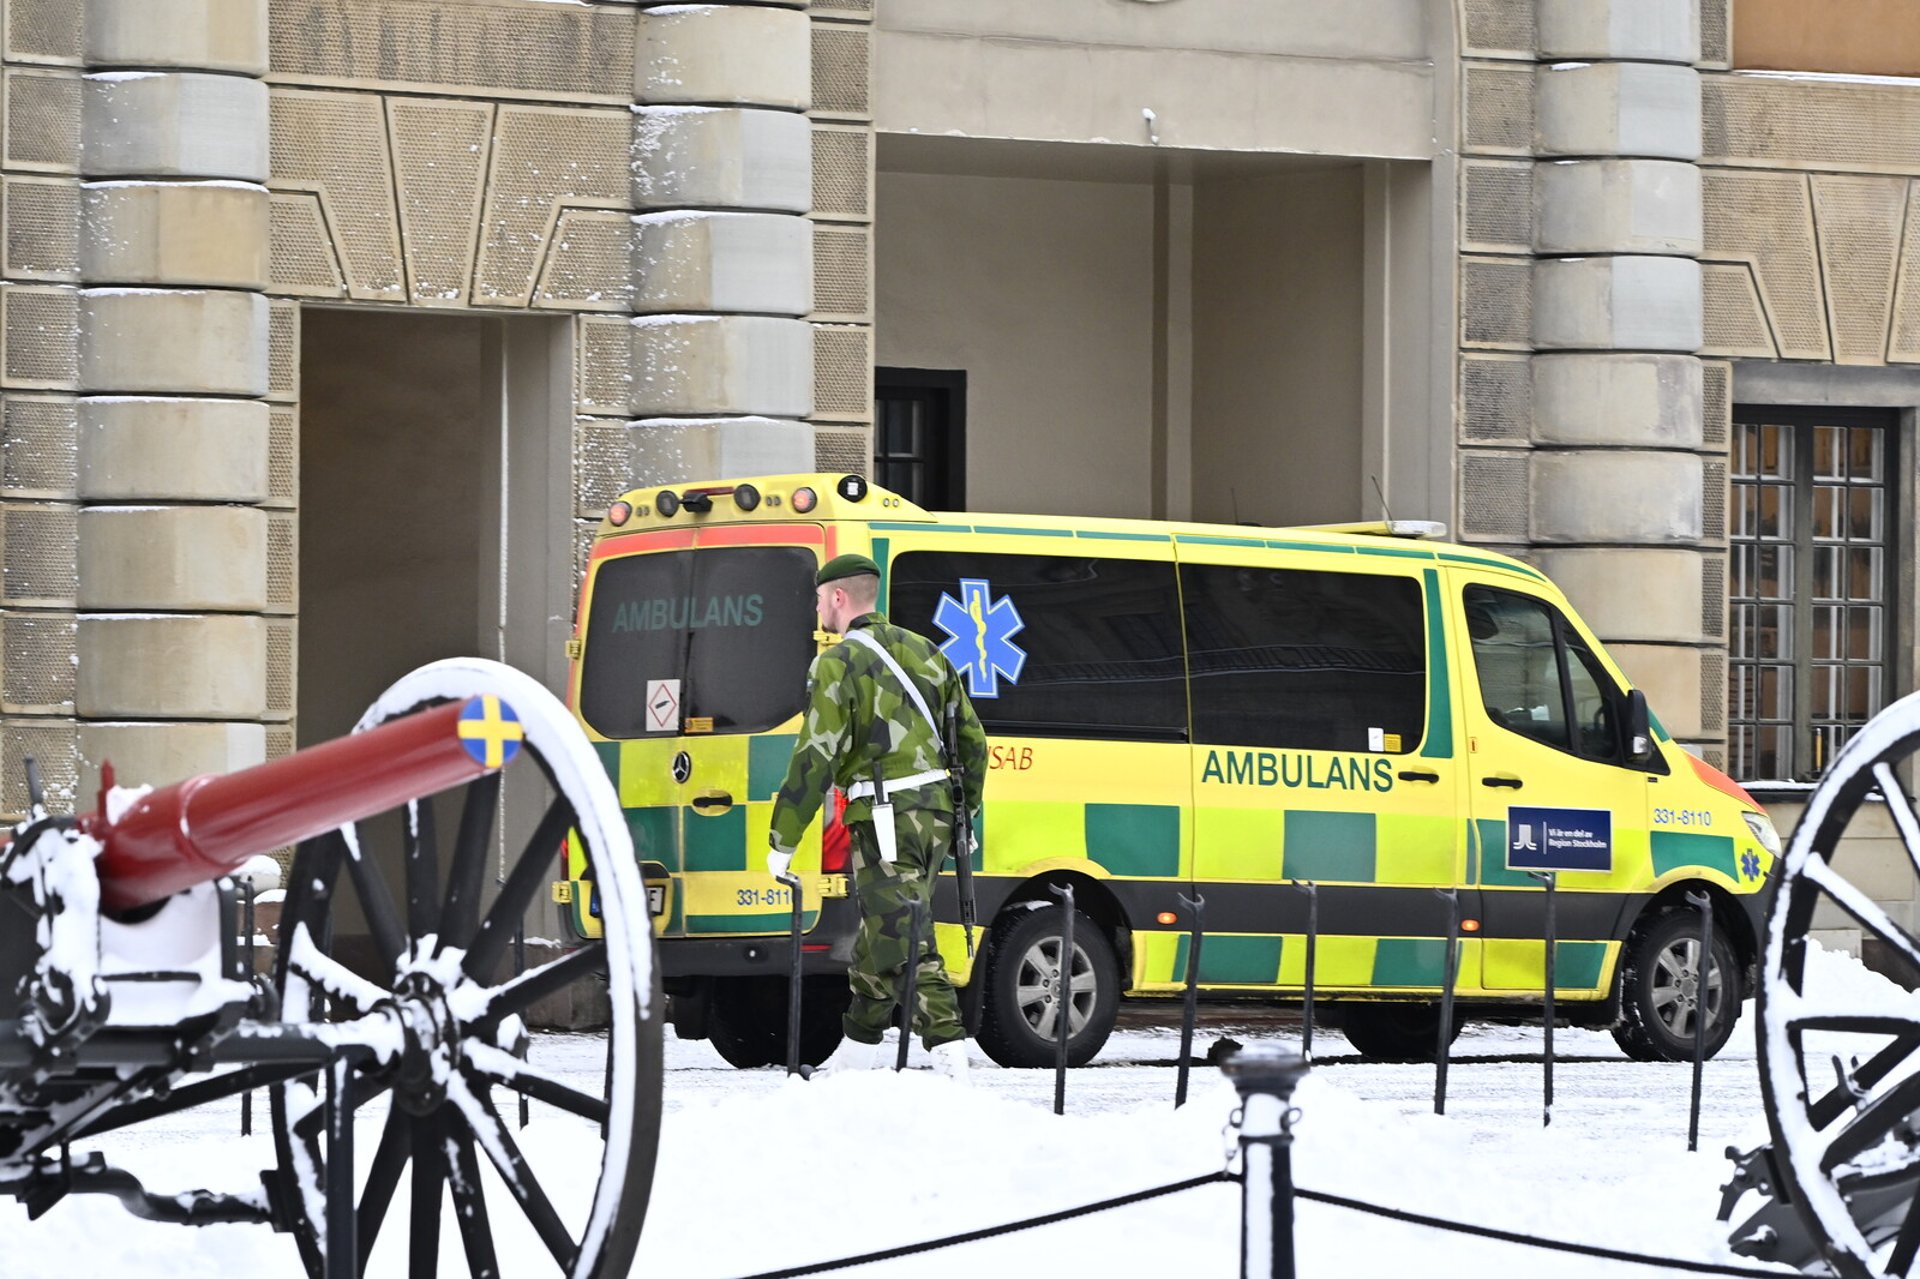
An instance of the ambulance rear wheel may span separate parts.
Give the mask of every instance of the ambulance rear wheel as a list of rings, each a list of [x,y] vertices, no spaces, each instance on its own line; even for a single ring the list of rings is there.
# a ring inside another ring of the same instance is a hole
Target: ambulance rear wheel
[[[1716,925],[1711,934],[1712,963],[1702,983],[1700,922],[1697,912],[1688,910],[1663,913],[1642,920],[1628,937],[1623,957],[1619,1017],[1611,1032],[1626,1056],[1639,1061],[1692,1061],[1697,1016],[1707,1017],[1705,1052],[1711,1058],[1725,1044],[1737,1019],[1741,996],[1741,966],[1727,938]]]
[[[785,1064],[787,1052],[788,981],[784,977],[714,978],[708,1010],[708,1035],[715,1049],[730,1065],[744,1069]],[[805,1065],[816,1066],[825,1061],[842,1039],[842,1020],[850,991],[845,978],[835,975],[803,978],[800,1060]]]
[[[1104,1046],[1116,1020],[1119,997],[1119,966],[1110,942],[1091,917],[1075,911],[1073,953],[1068,979],[1062,981],[1061,947],[1062,906],[1024,912],[995,941],[987,971],[978,1041],[985,1054],[1001,1066],[1017,1068],[1049,1068],[1055,1063],[1057,1026],[1064,1012],[1069,1030],[1068,1064],[1084,1065]]]
[[[1340,1012],[1340,1027],[1352,1047],[1361,1055],[1373,1060],[1397,1062],[1430,1062],[1435,1060],[1441,1010],[1438,1004],[1381,1002],[1346,1005]],[[1457,1038],[1464,1023],[1457,1011],[1447,1042]]]

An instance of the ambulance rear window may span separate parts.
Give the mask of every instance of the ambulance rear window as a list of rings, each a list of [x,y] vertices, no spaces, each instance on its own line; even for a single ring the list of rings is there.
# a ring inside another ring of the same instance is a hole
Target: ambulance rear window
[[[710,719],[712,733],[751,733],[773,728],[804,709],[806,672],[814,653],[814,552],[802,547],[727,547],[639,554],[604,561],[597,570],[586,628],[580,699],[580,714],[599,734],[615,739],[679,734],[690,719]]]

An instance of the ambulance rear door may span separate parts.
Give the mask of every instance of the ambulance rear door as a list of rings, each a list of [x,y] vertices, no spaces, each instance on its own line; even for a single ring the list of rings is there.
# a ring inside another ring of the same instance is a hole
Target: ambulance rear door
[[[1298,988],[1304,984],[1308,897],[1297,885],[1313,883],[1318,905],[1317,986],[1323,990],[1437,991],[1442,986],[1448,905],[1433,890],[1462,884],[1465,864],[1462,788],[1440,573],[1430,552],[1388,544],[1371,548],[1195,535],[1180,539],[1180,573],[1193,702],[1196,883],[1208,901],[1200,980],[1205,986]]]
[[[629,539],[608,539],[594,559],[576,704],[607,757],[656,911],[657,936],[715,936],[784,932],[790,919],[784,890],[770,880],[763,867],[772,803],[785,772],[805,703],[807,669],[817,650],[813,579],[826,539],[818,524],[722,524],[636,535],[638,553],[628,553]]]

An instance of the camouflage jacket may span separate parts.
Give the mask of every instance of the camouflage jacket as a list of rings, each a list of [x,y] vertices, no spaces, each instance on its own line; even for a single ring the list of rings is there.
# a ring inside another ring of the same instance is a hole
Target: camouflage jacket
[[[844,640],[817,656],[809,670],[809,697],[804,722],[771,818],[771,844],[791,852],[820,807],[830,782],[844,789],[855,782],[872,780],[877,762],[884,777],[892,780],[946,767],[932,729],[879,657],[862,644]],[[968,809],[978,814],[987,761],[986,737],[954,667],[929,639],[889,623],[877,611],[853,620],[849,629],[868,628],[918,687],[944,738],[946,707],[957,706]],[[949,783],[944,781],[913,792],[919,805],[951,810]],[[845,821],[871,820],[871,800],[850,800]]]

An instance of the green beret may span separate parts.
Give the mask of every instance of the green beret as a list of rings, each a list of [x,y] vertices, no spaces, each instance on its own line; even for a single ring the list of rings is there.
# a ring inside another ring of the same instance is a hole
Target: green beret
[[[879,568],[873,560],[865,555],[851,553],[838,556],[819,569],[816,575],[816,586],[848,578],[863,575],[879,576]]]

